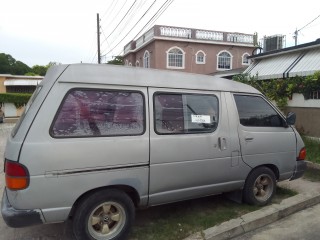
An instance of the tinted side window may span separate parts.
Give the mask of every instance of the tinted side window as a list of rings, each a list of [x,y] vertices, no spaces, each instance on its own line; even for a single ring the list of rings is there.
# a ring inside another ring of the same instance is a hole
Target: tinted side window
[[[181,133],[211,132],[216,129],[218,121],[218,101],[217,97],[210,95],[173,94],[159,93],[154,96],[155,122],[155,131],[160,134]]]
[[[280,127],[284,126],[284,121],[274,109],[262,98],[258,96],[254,96],[234,95],[236,103],[238,110],[240,121],[241,124],[245,126],[262,127]]]
[[[75,137],[98,136],[123,135],[138,135],[144,133],[144,103],[142,94],[137,92],[106,90],[97,89],[93,90],[74,89],[68,92],[68,93],[61,105],[50,130],[53,137]]]

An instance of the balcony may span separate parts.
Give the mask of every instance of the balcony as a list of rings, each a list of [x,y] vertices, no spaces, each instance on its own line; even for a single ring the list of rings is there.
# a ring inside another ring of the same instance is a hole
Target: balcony
[[[186,39],[190,39],[190,41],[201,42],[222,44],[224,43],[229,44],[240,45],[255,46],[257,40],[257,35],[251,34],[235,33],[218,31],[204,30],[199,29],[185,28],[166,26],[155,25],[155,26],[145,33],[139,38],[135,42],[133,41],[126,45],[124,49],[124,54],[125,54],[136,49],[138,49],[153,39],[158,38],[167,39],[174,39],[186,41]]]

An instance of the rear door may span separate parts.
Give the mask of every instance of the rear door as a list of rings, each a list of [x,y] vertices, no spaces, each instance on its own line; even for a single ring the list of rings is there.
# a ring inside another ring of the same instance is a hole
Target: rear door
[[[283,118],[272,105],[261,96],[257,95],[252,95],[234,94],[234,99],[239,115],[239,119],[238,130],[243,160],[251,167],[253,168],[260,165],[271,164],[276,166],[279,170],[281,176],[284,177],[291,175],[295,165],[296,151],[296,142],[295,135],[291,127],[287,126]]]
[[[238,178],[237,173],[233,174],[233,169],[239,167],[237,160],[232,167],[232,151],[235,150],[234,159],[238,159],[239,155],[239,145],[234,147],[234,144],[230,139],[229,125],[224,97],[223,93],[217,92],[203,92],[187,90],[177,90],[149,88],[150,118],[150,194],[149,200],[151,205],[180,200],[224,191],[236,186]]]

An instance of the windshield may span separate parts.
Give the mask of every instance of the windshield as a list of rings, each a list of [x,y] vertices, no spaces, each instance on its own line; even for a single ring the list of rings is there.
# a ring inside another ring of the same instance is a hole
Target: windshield
[[[24,118],[30,107],[36,98],[40,91],[42,87],[38,85],[36,89],[32,95],[28,102],[25,106],[25,108],[21,116],[13,129],[11,133],[11,135],[13,138],[16,134],[20,126],[23,121]]]

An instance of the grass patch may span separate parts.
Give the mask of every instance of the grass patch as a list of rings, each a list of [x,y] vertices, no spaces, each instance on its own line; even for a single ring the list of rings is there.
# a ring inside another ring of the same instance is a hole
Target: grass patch
[[[311,168],[307,168],[307,169],[304,173],[303,178],[304,178],[310,181],[315,182],[320,182],[320,170]]]
[[[137,211],[135,223],[129,238],[131,240],[176,240],[183,239],[196,232],[200,231],[250,212],[260,209],[260,207],[247,205],[248,204],[238,204],[229,200],[221,195],[217,195],[203,198],[159,206]],[[290,190],[277,187],[277,192],[272,202],[273,203],[278,203],[282,200],[298,193]]]
[[[312,162],[320,164],[320,142],[316,140],[308,138],[309,137],[303,137],[303,140],[305,144],[307,152],[307,160],[311,161]]]

